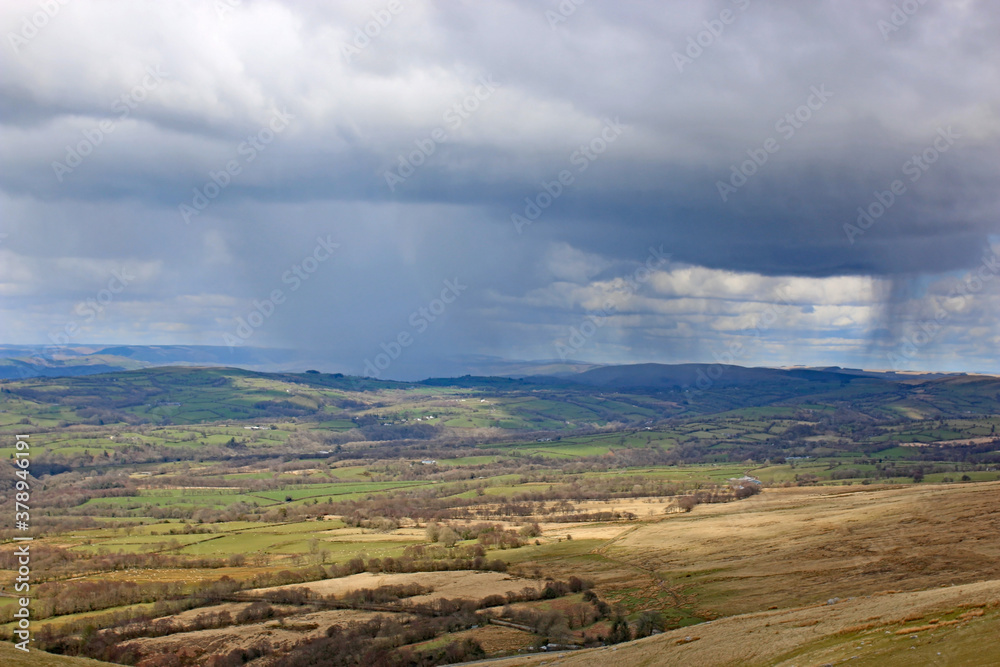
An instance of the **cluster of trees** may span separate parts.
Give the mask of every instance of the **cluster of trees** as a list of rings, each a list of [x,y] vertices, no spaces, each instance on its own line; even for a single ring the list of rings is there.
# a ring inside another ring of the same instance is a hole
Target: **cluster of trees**
[[[719,503],[730,502],[750,497],[759,494],[762,490],[759,484],[748,482],[748,483],[732,486],[725,486],[700,490],[690,494],[677,497],[676,502],[677,507],[686,512],[690,512],[697,504],[708,503]]]
[[[181,583],[149,583],[119,582],[111,580],[93,581],[52,581],[37,585],[37,597],[33,603],[33,618],[41,619],[64,614],[86,611],[96,611],[144,602],[154,602],[152,618],[230,599],[237,590],[288,585],[365,572],[386,571],[378,558],[366,562],[359,558],[342,565],[333,565],[328,568],[314,565],[299,569],[260,573],[241,581],[237,581],[225,575],[213,582],[200,582],[195,590]],[[148,619],[145,612],[123,611],[106,614],[87,621],[99,627],[114,627]],[[476,559],[464,560],[457,559],[435,564],[437,569],[448,569],[461,563],[474,563]],[[0,623],[12,621],[13,607],[0,611]],[[83,628],[67,624],[61,626],[60,634],[67,632],[79,632]],[[506,568],[506,563],[491,563],[481,560],[484,570],[489,566]],[[115,557],[130,557],[156,554],[110,554]],[[205,567],[204,563],[200,565],[185,561],[184,566]],[[387,559],[389,567],[395,567],[394,559]],[[159,566],[165,569],[176,567],[168,564]],[[11,552],[0,552],[4,557],[9,557]],[[33,546],[32,555],[34,560],[35,550]]]
[[[376,605],[394,605],[407,616],[379,616],[369,621],[330,626],[323,637],[305,640],[280,657],[281,665],[436,665],[485,657],[479,645],[466,639],[435,649],[418,650],[409,645],[485,624],[497,616],[485,610],[507,604],[499,617],[530,622],[532,631],[554,636],[559,628],[566,626],[565,612],[541,612],[535,615],[514,611],[512,604],[555,598],[583,591],[586,602],[578,606],[599,610],[584,617],[573,612],[574,625],[609,614],[609,607],[590,590],[591,583],[573,576],[567,581],[547,580],[541,590],[531,587],[501,596],[493,595],[477,600],[443,598],[421,603],[404,603],[406,599],[431,592],[427,587],[413,584],[364,589],[339,596],[317,596],[305,589],[284,589],[266,593],[234,615],[228,611],[204,612],[187,622],[135,615],[100,620],[106,629],[98,630],[93,619],[69,624],[55,633],[50,626],[43,626],[37,639],[47,651],[86,656],[122,663],[160,666],[209,665],[221,666],[240,665],[261,656],[276,655],[276,648],[268,644],[205,655],[198,651],[184,651],[169,655],[144,655],[140,646],[129,641],[141,637],[157,637],[181,632],[259,622],[266,619],[302,613],[292,607],[334,606],[351,609],[370,609]],[[233,590],[215,590],[213,600],[232,599]]]
[[[498,548],[503,549],[521,547],[524,543],[522,537],[517,531],[505,528],[502,524],[479,523],[473,524],[452,524],[440,525],[436,523],[432,523],[427,526],[426,534],[429,540],[433,543],[439,542],[448,547],[454,546],[459,540],[476,540],[486,548]]]
[[[825,473],[831,480],[861,479],[863,484],[896,478],[912,478],[914,482],[922,482],[925,476],[930,474],[953,473],[955,477],[945,477],[942,481],[953,481],[958,478],[962,481],[971,481],[971,477],[963,472],[988,469],[984,464],[953,465],[940,463],[931,463],[885,461],[869,462],[874,467],[865,469],[837,465]],[[813,485],[820,482],[821,477],[814,473],[797,473],[793,478],[797,485]],[[997,460],[1000,461],[1000,453]]]
[[[419,650],[406,646],[434,638],[444,633],[464,630],[479,624],[479,618],[469,610],[462,610],[444,617],[422,617],[405,625],[393,618],[377,617],[369,621],[330,626],[324,637],[309,640],[298,645],[282,658],[281,664],[287,667],[355,667],[359,665],[371,665],[381,667],[429,667],[484,658],[485,653],[479,644],[469,639],[450,643],[440,648]]]
[[[574,514],[579,521],[629,519],[628,515],[611,510],[580,514],[570,500],[607,500],[653,496],[673,497],[693,489],[678,483],[640,476],[623,476],[619,478],[573,478],[550,472],[550,477],[535,478],[524,476],[518,482],[553,481],[549,488],[521,492],[495,502],[486,502],[480,497],[458,497],[453,489],[417,488],[381,496],[293,508],[301,516],[339,514],[351,525],[374,526],[384,519],[399,521],[406,519],[438,523],[459,519],[479,519],[559,515],[561,520]],[[704,498],[716,498],[700,502],[720,502],[737,497],[727,486],[698,491]]]
[[[232,598],[233,593],[242,589],[281,586],[363,573],[397,573],[470,570],[506,572],[508,563],[499,559],[488,559],[481,543],[448,548],[442,545],[409,545],[402,556],[364,559],[357,557],[344,563],[308,566],[300,569],[260,573],[238,582],[225,575],[215,582],[200,584],[196,591],[181,583],[153,583],[141,584],[109,580],[95,581],[53,581],[39,585],[33,607],[33,618],[40,619],[66,614],[106,609],[143,602],[178,603],[184,610]],[[107,554],[101,562],[80,553],[38,544],[39,563],[56,564],[64,553],[72,559],[63,561],[62,576],[71,576],[75,573],[128,569],[142,566],[165,569],[179,566],[202,567],[218,567],[230,563],[228,559],[182,559],[156,554]],[[11,551],[0,552],[0,566],[16,570],[16,560]],[[0,623],[12,620],[13,607],[0,612]],[[117,622],[113,616],[101,622],[104,627],[111,627]],[[33,546],[33,559],[37,556]]]
[[[398,611],[427,616],[444,616],[463,611],[474,611],[518,603],[555,599],[574,593],[585,591],[593,595],[591,582],[572,576],[568,581],[546,580],[542,588],[527,586],[518,591],[508,591],[505,595],[491,594],[477,601],[441,598],[428,602],[403,602],[409,598],[433,593],[433,588],[416,583],[387,585],[374,588],[362,588],[339,595],[334,594],[322,596],[307,588],[284,588],[264,592],[259,595],[260,600],[281,605],[315,605],[357,610]]]
[[[184,586],[179,583],[154,583],[142,585],[129,581],[104,580],[100,581],[72,581],[47,582],[36,587],[36,597],[33,602],[33,616],[38,619],[61,615],[92,611],[133,604],[155,602],[159,600],[176,599],[184,596]]]
[[[77,507],[95,498],[109,498],[132,497],[139,495],[138,489],[131,483],[120,481],[111,481],[105,486],[74,484],[70,478],[59,479],[59,484],[50,483],[46,485],[45,494],[38,494],[35,506],[40,509],[63,509]]]
[[[567,582],[548,581],[539,589],[531,587],[502,596],[494,595],[478,600],[437,600],[431,603],[404,603],[407,598],[431,592],[419,584],[358,591],[334,600],[319,599],[296,589],[274,592],[271,599],[254,601],[237,614],[207,611],[183,623],[163,616],[228,600],[237,600],[241,589],[282,585],[363,572],[398,572],[451,569],[506,569],[506,562],[487,560],[483,543],[449,548],[440,542],[430,545],[411,545],[401,558],[354,559],[346,563],[261,574],[240,583],[226,577],[187,593],[180,584],[137,585],[129,582],[68,582],[40,586],[35,618],[155,601],[153,612],[119,611],[58,626],[43,625],[38,632],[39,645],[47,650],[131,664],[184,664],[235,665],[272,653],[275,648],[265,645],[207,656],[143,656],[132,639],[254,622],[294,612],[287,605],[315,605],[330,601],[347,608],[363,608],[381,604],[394,606],[419,618],[408,624],[392,620],[365,628],[353,625],[333,628],[322,641],[307,642],[282,659],[282,664],[342,664],[330,655],[360,656],[377,664],[437,664],[483,656],[480,648],[467,642],[419,652],[405,645],[490,621],[482,615],[494,607],[505,607],[499,618],[528,623],[547,640],[560,637],[561,628],[581,628],[603,618],[615,619],[611,608],[590,590],[590,583],[573,576]],[[563,611],[538,617],[518,616],[514,604],[553,598],[584,591],[584,602],[568,605]],[[497,524],[481,523],[438,527],[439,533],[448,530],[488,544],[498,535],[527,538],[532,532],[532,524],[525,525],[521,537]],[[642,628],[614,621],[604,642],[641,634]],[[61,550],[51,549],[49,562],[67,556]],[[116,554],[135,558],[150,554]]]
[[[226,610],[200,613],[192,620],[183,622],[167,617],[155,618],[142,614],[131,615],[121,619],[118,624],[102,629],[91,620],[72,623],[69,627],[62,626],[55,631],[51,625],[44,625],[35,638],[39,646],[50,652],[78,656],[84,656],[123,664],[150,663],[144,657],[140,648],[127,642],[142,637],[161,637],[179,633],[253,623],[293,613],[293,610],[279,610],[264,602],[254,601],[234,615]],[[174,658],[164,658],[167,664],[174,662]],[[70,629],[77,631],[69,634]]]
[[[481,544],[465,548],[466,556],[459,555],[453,550],[442,547],[438,549],[421,545],[410,545],[404,549],[404,555],[398,558],[387,557],[383,559],[373,558],[366,563],[365,570],[369,572],[383,572],[387,573],[404,572],[472,570],[503,572],[507,572],[507,563],[499,559],[487,559]],[[361,560],[360,558],[349,561],[347,565]],[[422,557],[413,557],[417,554],[422,554]]]
[[[320,604],[339,608],[356,609],[365,609],[375,605],[386,605],[398,603],[404,599],[433,592],[433,588],[416,583],[387,585],[374,588],[365,588],[354,590],[338,596],[334,594],[323,596],[317,595],[309,588],[282,588],[261,593],[260,598],[275,604],[290,605]]]
[[[41,543],[34,543],[31,550],[33,571],[37,583],[49,581],[57,582],[65,578],[87,573],[110,572],[135,569],[171,569],[184,568],[215,569],[233,565],[231,558],[220,558],[181,556],[150,552],[107,552],[89,553]],[[17,557],[13,550],[0,550],[0,569],[16,571],[18,566]],[[53,583],[53,591],[69,586],[71,582]]]
[[[454,488],[439,486],[415,488],[348,501],[336,501],[332,496],[325,502],[265,508],[242,502],[219,508],[203,507],[191,512],[189,508],[178,506],[155,506],[141,501],[141,497],[128,504],[78,507],[67,511],[114,516],[126,515],[135,511],[158,520],[175,519],[202,522],[238,520],[291,521],[319,518],[332,514],[341,515],[347,524],[381,531],[395,530],[406,520],[442,523],[461,519],[470,520],[522,518],[536,516],[559,516],[561,521],[600,521],[635,520],[634,514],[611,509],[579,513],[572,501],[652,497],[670,498],[692,492],[694,486],[635,475],[605,478],[590,478],[550,471],[521,475],[522,483],[550,481],[553,485],[502,498],[460,497]],[[133,496],[136,492],[133,486],[116,485],[112,480],[102,488],[69,492],[73,504],[95,495]],[[283,487],[284,480],[267,479],[235,482],[256,491]],[[738,494],[727,494],[723,487],[706,490],[717,499],[698,502],[719,502],[743,497]],[[490,546],[517,546],[514,537],[497,534]],[[469,483],[468,489],[480,488],[489,482]],[[698,492],[705,496],[706,488]]]
[[[538,643],[542,645],[551,643],[564,645],[578,643],[573,634],[573,630],[589,627],[598,621],[607,620],[607,631],[586,635],[583,644],[588,646],[613,644],[647,636],[665,629],[665,622],[661,613],[654,610],[645,611],[640,614],[634,623],[630,623],[621,611],[600,598],[596,592],[590,589],[589,582],[584,582],[574,577],[568,582],[550,582],[539,597],[558,596],[583,590],[582,602],[566,605],[551,609],[505,606],[498,619],[515,626],[538,634]]]
[[[501,605],[561,597],[572,592],[589,591],[590,583],[573,576],[569,581],[547,581],[541,591],[531,587],[502,596],[492,595],[477,601],[441,599],[429,603],[409,604],[402,608],[419,618],[406,624],[394,618],[378,618],[368,622],[330,626],[324,638],[303,642],[282,659],[282,664],[294,667],[331,666],[367,664],[391,666],[429,666],[472,660],[486,656],[477,642],[467,639],[436,649],[415,650],[407,645],[428,640],[447,632],[453,632],[487,624],[493,616],[480,611]],[[532,626],[533,630],[545,630],[544,623]],[[385,597],[373,591],[372,599]]]

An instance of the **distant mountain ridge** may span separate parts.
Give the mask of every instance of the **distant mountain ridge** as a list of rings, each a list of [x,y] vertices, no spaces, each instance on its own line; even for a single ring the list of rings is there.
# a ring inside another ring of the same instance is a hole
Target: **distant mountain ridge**
[[[238,368],[263,372],[299,372],[311,369],[352,374],[344,364],[325,359],[321,353],[273,348],[184,345],[98,345],[70,345],[57,347],[0,345],[0,379],[24,379],[32,377],[76,376],[162,366],[205,366]],[[567,360],[548,360],[524,361],[486,355],[460,355],[440,362],[441,376],[453,377],[465,375],[507,377],[524,377],[539,375],[573,374],[601,366],[595,363]],[[405,373],[414,380],[422,377],[413,369]]]
[[[799,367],[787,368],[747,367],[732,365],[697,363],[673,364],[644,363],[600,367],[573,374],[559,374],[559,378],[568,382],[612,389],[638,388],[647,389],[689,389],[693,390],[729,387],[743,387],[756,384],[782,382],[790,383],[831,382],[846,384],[856,381],[875,380],[924,380],[964,374],[934,373],[920,374],[912,373],[902,374],[890,371],[869,371],[836,367],[816,368]]]
[[[899,381],[939,378],[965,374],[959,373],[903,373],[836,367],[792,367],[776,368],[698,363],[665,364],[655,363],[608,365],[572,360],[513,360],[487,355],[462,355],[441,361],[439,379],[464,376],[522,378],[546,384],[565,382],[606,388],[697,389],[745,386],[749,384],[783,382],[834,382],[849,383],[867,378]],[[355,375],[341,365],[324,359],[317,353],[271,348],[183,345],[74,345],[57,347],[0,345],[0,380],[39,377],[78,376],[163,366],[205,366],[238,368],[263,372],[300,372],[311,369]]]
[[[5,346],[0,346],[0,379],[23,379],[34,377],[78,376],[162,366],[219,366],[236,367],[262,371],[281,371],[305,367],[293,350],[254,348],[231,348],[224,346],[152,346],[130,345],[108,346],[101,345],[43,346]]]

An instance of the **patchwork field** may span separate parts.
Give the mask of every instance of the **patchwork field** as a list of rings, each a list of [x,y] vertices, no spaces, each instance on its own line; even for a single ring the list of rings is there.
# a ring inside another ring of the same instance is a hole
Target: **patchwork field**
[[[303,584],[249,590],[250,595],[274,590],[303,588],[321,595],[340,595],[361,589],[410,584],[420,584],[434,589],[431,594],[413,596],[408,599],[415,602],[426,602],[441,598],[458,599],[478,599],[493,595],[503,595],[508,592],[521,590],[527,587],[540,590],[542,583],[536,580],[521,578],[493,572],[479,572],[459,571],[455,572],[429,572],[398,574],[380,574],[364,573],[341,578],[310,582]]]
[[[32,631],[37,649],[143,667],[307,667],[311,665],[444,664],[515,654],[531,663],[530,654],[576,647],[559,659],[585,661],[591,647],[603,647],[600,661],[624,664],[758,664],[823,664],[843,659],[905,661],[905,650],[933,665],[932,645],[954,663],[965,655],[957,646],[997,625],[990,581],[1000,581],[1000,404],[997,378],[883,379],[820,373],[814,379],[715,387],[698,395],[677,387],[605,389],[497,378],[462,378],[403,384],[315,373],[270,375],[223,369],[157,369],[110,375],[0,383],[0,455],[30,454],[30,473],[0,466],[7,487],[30,494],[32,550]],[[14,631],[15,532],[0,529],[0,633]],[[952,589],[983,603],[972,609],[944,594]]]

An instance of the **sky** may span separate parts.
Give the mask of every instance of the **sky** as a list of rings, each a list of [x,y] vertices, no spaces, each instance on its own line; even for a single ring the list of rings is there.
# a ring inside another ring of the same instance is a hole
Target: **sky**
[[[1000,230],[1000,5],[985,1],[550,1],[364,0],[341,2],[254,0],[4,0],[0,13],[0,344],[185,344],[292,348],[308,352],[340,372],[402,378],[440,374],[453,358],[489,354],[510,359],[571,359],[604,363],[703,362],[997,372]]]

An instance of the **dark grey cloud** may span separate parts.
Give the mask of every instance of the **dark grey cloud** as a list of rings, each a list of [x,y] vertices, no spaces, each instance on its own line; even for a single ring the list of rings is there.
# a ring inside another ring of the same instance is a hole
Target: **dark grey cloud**
[[[214,343],[271,290],[291,287],[281,277],[329,234],[342,246],[246,342],[320,349],[351,371],[410,326],[409,317],[434,300],[446,278],[468,281],[469,289],[422,333],[393,368],[433,369],[429,360],[460,352],[547,356],[589,307],[572,298],[539,306],[569,282],[594,291],[632,270],[653,244],[671,253],[670,277],[701,266],[701,282],[728,275],[730,287],[689,304],[682,294],[663,295],[650,283],[622,298],[621,308],[579,353],[618,359],[704,358],[744,330],[731,328],[768,304],[735,286],[767,277],[808,286],[816,301],[767,334],[775,341],[804,341],[792,355],[877,364],[882,353],[881,330],[901,335],[926,303],[922,285],[973,270],[998,233],[999,9],[986,2],[916,4],[912,16],[894,15],[893,3],[659,2],[584,3],[555,23],[556,2],[410,2],[348,59],[343,50],[386,4],[244,1],[221,15],[211,2],[69,2],[33,37],[0,52],[0,185],[5,213],[1,286],[6,322],[2,342],[26,343],[66,320],[115,264],[133,266],[143,275],[79,335],[123,341]],[[573,179],[532,224],[518,231],[511,220],[567,170]],[[843,276],[870,282],[870,295],[854,306],[822,301]],[[845,229],[898,179],[906,188],[861,234]],[[38,7],[29,1],[5,3],[0,18],[8,43]],[[954,138],[914,180],[912,158],[930,150],[942,130]],[[749,159],[768,159],[723,198],[718,187]],[[212,176],[227,181],[187,223],[178,210],[212,189]],[[421,163],[390,190],[385,176],[414,155]],[[760,347],[745,361],[781,362],[777,348]],[[984,310],[976,319],[981,346],[993,342]],[[598,139],[610,120],[623,128],[606,146]],[[288,114],[287,128],[267,135],[274,114]],[[92,148],[74,167],[67,153]],[[607,150],[581,161],[588,144]]]

